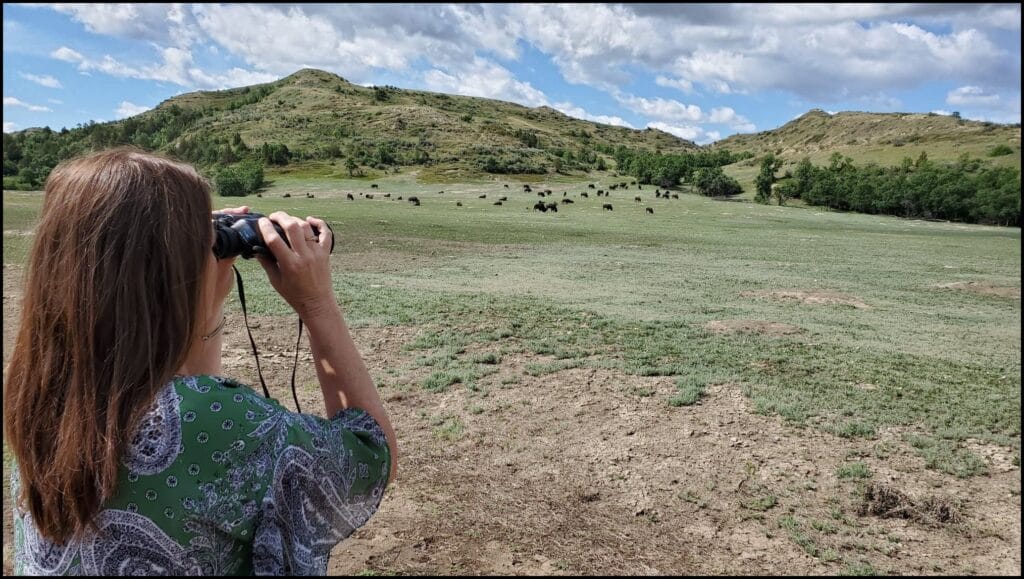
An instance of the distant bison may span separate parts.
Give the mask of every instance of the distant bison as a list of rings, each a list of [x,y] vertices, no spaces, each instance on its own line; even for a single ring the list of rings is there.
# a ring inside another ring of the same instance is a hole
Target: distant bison
[[[259,199],[260,198],[262,197],[262,194],[258,192],[256,195]]]
[[[597,196],[600,197],[604,195],[604,191],[600,190],[597,192]]]
[[[549,195],[553,192],[549,189],[545,189],[543,192],[546,194],[544,195]]]
[[[367,194],[366,196],[365,194],[365,198],[369,199],[373,199],[375,197],[371,194]]]
[[[371,184],[371,188],[376,189],[378,188],[378,184],[374,183],[375,184]]]
[[[533,209],[537,211],[546,212],[547,208],[543,201],[538,201],[534,204]]]
[[[634,201],[638,203],[642,202],[642,198],[639,196],[635,196],[634,199]]]
[[[285,198],[290,198],[292,194],[286,193],[281,196]]]
[[[481,199],[482,199],[486,198],[486,194],[482,194],[477,197]]]
[[[613,206],[611,204],[607,203],[606,203],[604,204],[603,205],[603,209],[606,210],[611,211],[613,210]]]
[[[383,196],[386,198],[390,198],[392,194],[388,193]]]
[[[420,202],[418,198],[414,196],[408,198],[408,202],[412,203],[413,205],[418,206],[420,205]]]
[[[499,198],[499,201],[507,201],[507,197],[505,196],[503,196]]]
[[[523,187],[524,192],[532,192],[531,186],[524,184]]]
[[[456,206],[460,207],[462,206],[462,202],[458,202],[457,201]]]
[[[537,194],[540,197],[545,197],[545,195],[542,191],[538,191]]]
[[[654,212],[653,208],[649,207],[646,208],[646,213],[651,214],[655,213]]]
[[[396,200],[401,201],[399,200],[403,200],[403,197],[402,196],[398,196]]]
[[[346,196],[348,200],[354,200],[354,198],[352,194],[350,193],[346,195]]]
[[[572,204],[575,202],[571,199],[567,198],[562,200],[562,204]]]
[[[661,198],[661,194],[660,191],[656,190],[656,198]]]
[[[308,198],[314,198],[314,194],[310,193],[307,193],[306,196]]]
[[[499,206],[503,205],[503,202],[501,201],[497,201],[492,204],[494,205]]]
[[[580,197],[589,198],[589,194],[585,192],[582,192]]]
[[[593,184],[588,184],[588,188],[593,189],[595,188],[595,185]]]
[[[509,188],[508,184],[504,184],[504,186],[503,184],[504,188]]]
[[[546,204],[547,211],[548,210],[554,212],[558,212],[558,204],[554,202],[550,202]]]
[[[438,192],[438,194],[442,194],[445,192],[442,190]]]
[[[617,184],[613,184],[609,186],[610,191],[611,190],[614,190],[618,188],[618,186]]]
[[[679,195],[677,194],[673,194],[670,196],[674,199],[679,199]]]

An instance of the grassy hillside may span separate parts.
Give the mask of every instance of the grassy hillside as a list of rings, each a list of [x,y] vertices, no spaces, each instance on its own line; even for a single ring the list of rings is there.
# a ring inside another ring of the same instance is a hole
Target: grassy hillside
[[[772,152],[793,163],[807,155],[814,164],[826,164],[834,151],[850,157],[857,163],[875,162],[881,165],[898,165],[905,156],[915,157],[925,151],[930,159],[939,161],[954,160],[966,153],[973,157],[987,158],[997,164],[1021,166],[1021,133],[1019,125],[1004,125],[960,119],[950,116],[927,113],[887,113],[841,112],[831,115],[819,109],[814,109],[777,129],[751,134],[734,135],[713,144],[711,148],[725,148],[735,151],[752,151],[758,156]],[[993,157],[988,156],[998,144],[1009,147],[1011,153]]]

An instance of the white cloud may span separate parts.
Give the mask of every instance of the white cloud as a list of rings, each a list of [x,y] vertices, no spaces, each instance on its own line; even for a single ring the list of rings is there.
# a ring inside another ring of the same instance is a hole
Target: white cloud
[[[951,111],[947,111],[942,109],[936,109],[931,111],[929,111],[935,114],[947,116],[949,116],[953,113]]]
[[[42,76],[20,72],[18,73],[21,77],[48,88],[63,88],[59,80],[49,75]]]
[[[56,105],[60,105],[64,104],[62,100],[52,98],[48,98],[47,101],[51,103]]]
[[[571,102],[562,102],[551,105],[556,109],[569,116],[576,118],[600,123],[629,128],[634,128],[631,124],[618,116],[600,115],[592,115],[582,108],[572,104]]]
[[[675,88],[685,93],[690,94],[694,91],[692,83],[686,79],[678,78],[674,79],[659,75],[657,76],[655,81],[657,85],[666,87]]]
[[[122,101],[115,111],[115,118],[124,118],[134,116],[142,113],[153,108],[141,105],[137,105],[128,101]]]
[[[665,121],[699,121],[704,117],[701,108],[696,105],[688,105],[672,99],[655,98],[651,99],[629,95],[621,94],[615,96],[617,101],[634,112]]]
[[[743,116],[738,114],[730,107],[719,107],[713,109],[707,118],[707,122],[714,123],[727,124],[733,129],[740,132],[752,132],[756,130],[756,126]]]
[[[62,46],[50,53],[52,58],[68,62],[77,63],[83,61],[84,57],[76,51],[65,46]]]
[[[175,45],[181,47],[187,47],[196,39],[199,34],[192,12],[181,4],[77,3],[79,4],[49,4],[48,7],[56,11],[70,15],[73,19],[83,24],[88,31],[96,34]]]
[[[126,64],[108,55],[97,60],[86,57],[72,49],[62,46],[50,55],[55,58],[69,62],[77,63],[79,71],[87,76],[91,70],[118,77],[171,82],[182,86],[209,89],[219,89],[270,82],[279,77],[272,74],[247,70],[235,67],[227,71],[216,73],[206,72],[194,65],[191,50],[171,46],[160,50],[162,62],[137,67]]]
[[[11,106],[15,106],[22,107],[34,112],[51,112],[50,108],[43,106],[30,104],[20,100],[19,98],[5,96],[3,99],[3,103],[4,107]]]
[[[677,125],[661,122],[649,122],[646,127],[661,130],[674,135],[680,138],[693,141],[699,144],[704,144],[718,139],[718,132],[707,133],[700,126],[686,125]]]
[[[463,95],[497,99],[514,102],[531,107],[548,105],[548,101],[543,92],[533,87],[530,83],[517,80],[513,74],[503,67],[485,59],[477,57],[471,62],[446,72],[435,68],[424,73],[423,82],[432,90]]]
[[[3,132],[8,133],[12,132],[16,130],[17,124],[12,122],[8,122],[4,121],[3,124]]]
[[[1000,100],[999,95],[988,93],[980,87],[974,86],[962,86],[951,91],[947,94],[946,101],[947,104],[959,106],[976,106],[991,107],[998,104]]]

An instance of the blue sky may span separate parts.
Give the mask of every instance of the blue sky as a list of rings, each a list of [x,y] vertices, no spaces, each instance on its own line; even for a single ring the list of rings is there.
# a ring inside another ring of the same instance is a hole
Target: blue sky
[[[499,99],[531,106],[550,106],[577,118],[637,128],[654,127],[703,144],[737,133],[774,129],[810,109],[958,113],[964,117],[1006,123],[1020,123],[1020,6],[1016,4],[682,4],[453,4],[284,4],[189,5],[185,4],[3,4],[3,120],[5,133],[36,126],[71,127],[90,121],[109,121],[140,113],[179,93],[235,87],[275,80],[304,67],[322,68],[364,85],[379,84]]]

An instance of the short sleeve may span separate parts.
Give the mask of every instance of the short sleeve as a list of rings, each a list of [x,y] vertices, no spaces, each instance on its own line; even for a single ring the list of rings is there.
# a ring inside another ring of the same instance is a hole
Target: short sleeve
[[[277,441],[273,467],[267,491],[263,499],[253,543],[253,574],[258,575],[325,575],[330,550],[369,519],[379,506],[389,473],[391,458],[383,431],[378,423],[365,411],[357,409],[342,410],[330,420],[308,415],[293,413],[279,407],[271,421],[277,423]]]

